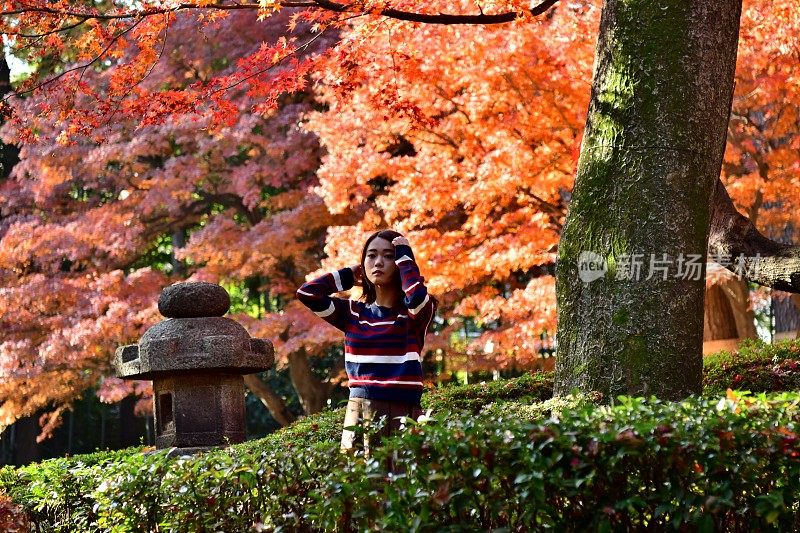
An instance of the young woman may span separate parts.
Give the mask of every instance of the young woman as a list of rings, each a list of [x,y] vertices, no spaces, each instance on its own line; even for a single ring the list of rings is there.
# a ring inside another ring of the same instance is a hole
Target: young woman
[[[388,435],[399,428],[401,417],[409,416],[415,419],[421,414],[420,399],[423,389],[421,358],[425,336],[437,306],[436,299],[428,294],[407,239],[395,231],[383,230],[370,235],[363,247],[360,264],[329,273],[306,283],[297,292],[297,298],[316,314],[345,334],[345,366],[349,381],[350,394],[344,424],[345,428],[376,418],[387,417],[382,435]],[[361,284],[363,296],[358,301],[335,297],[331,294],[350,289]],[[340,448],[346,452],[354,448],[354,432],[344,429]],[[369,443],[365,437],[365,451],[369,454]]]

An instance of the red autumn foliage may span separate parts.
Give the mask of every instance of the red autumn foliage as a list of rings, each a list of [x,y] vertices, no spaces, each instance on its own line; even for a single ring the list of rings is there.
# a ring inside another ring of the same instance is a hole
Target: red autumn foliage
[[[33,76],[16,89],[24,98],[10,99],[4,139],[22,144],[21,162],[0,186],[0,368],[0,425],[44,408],[51,411],[50,423],[86,387],[102,384],[101,395],[111,402],[132,389],[109,377],[109,357],[117,345],[134,340],[159,317],[153,307],[160,288],[185,277],[235,283],[252,280],[272,299],[285,300],[309,274],[353,262],[365,234],[387,224],[409,235],[432,291],[440,297],[446,327],[429,345],[452,354],[466,354],[493,368],[536,361],[542,330],[553,330],[555,311],[552,266],[567,205],[588,97],[599,2],[563,2],[536,18],[517,0],[482,5],[484,14],[519,12],[518,21],[498,26],[427,25],[379,16],[386,2],[359,3],[361,12],[282,8],[279,2],[261,1],[258,9],[230,9],[210,1],[142,3],[136,11],[108,4],[34,1],[1,3],[0,29],[16,54],[40,65],[44,77]],[[723,176],[733,199],[766,233],[779,237],[798,225],[797,211],[787,208],[800,197],[798,35],[800,15],[790,0],[745,2],[735,98]],[[291,353],[318,354],[338,340],[336,334],[293,303],[257,316],[238,316],[253,334],[274,339],[283,365]],[[475,2],[417,2],[401,0],[390,6],[399,11],[481,16]],[[171,271],[163,252],[172,234],[189,233],[188,241],[176,254],[187,270]],[[469,343],[460,332],[467,317],[486,329]]]

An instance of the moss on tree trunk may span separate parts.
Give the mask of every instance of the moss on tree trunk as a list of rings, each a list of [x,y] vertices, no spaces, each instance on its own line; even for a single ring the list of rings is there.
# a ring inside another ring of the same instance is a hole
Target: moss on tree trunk
[[[683,0],[607,0],[604,6],[597,49],[591,101],[572,199],[559,247],[557,286],[559,315],[556,393],[565,394],[575,387],[607,394],[653,394],[665,398],[680,398],[700,390],[702,366],[703,307],[705,263],[714,188],[720,171],[732,93],[741,4],[740,0],[691,1]],[[605,264],[606,272],[596,280],[581,279],[578,262],[582,252],[592,252]],[[700,254],[701,275],[687,280],[678,270],[681,256],[687,260]],[[649,279],[652,256],[668,271],[657,270]],[[641,259],[640,277],[628,267]]]

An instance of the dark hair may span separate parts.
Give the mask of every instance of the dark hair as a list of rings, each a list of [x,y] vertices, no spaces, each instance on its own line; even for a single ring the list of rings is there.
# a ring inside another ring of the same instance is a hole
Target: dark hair
[[[366,270],[364,265],[369,244],[376,238],[383,238],[391,243],[393,239],[403,235],[393,230],[381,230],[374,233],[368,238],[363,246],[360,263],[362,271],[362,294],[361,299],[368,304],[374,303],[376,298],[376,290],[374,284],[367,279]],[[398,269],[396,270],[394,281],[401,295],[402,293],[402,284]]]

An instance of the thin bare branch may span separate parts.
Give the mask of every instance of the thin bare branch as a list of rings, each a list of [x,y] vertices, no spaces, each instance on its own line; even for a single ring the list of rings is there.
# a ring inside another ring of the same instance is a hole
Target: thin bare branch
[[[792,293],[800,293],[800,246],[781,243],[771,240],[759,232],[751,221],[736,209],[723,183],[719,180],[716,184],[708,248],[709,253],[718,256],[725,256],[731,260],[725,267],[755,283]]]
[[[0,17],[18,15],[28,13],[38,13],[81,18],[87,20],[93,19],[102,20],[127,19],[195,9],[212,10],[230,10],[261,9],[259,3],[209,4],[182,3],[176,6],[166,8],[150,8],[142,10],[131,10],[115,13],[101,13],[93,11],[63,10],[39,6],[0,12]],[[521,16],[519,12],[508,12],[497,14],[486,14],[481,10],[477,15],[430,14],[411,12],[391,8],[387,8],[371,13],[377,15],[400,20],[432,24],[457,25],[486,25],[512,22]],[[338,12],[357,12],[358,9],[346,4],[342,4],[328,0],[319,0],[295,1],[287,0],[277,5],[282,8],[318,8]],[[544,0],[529,10],[531,15],[538,16],[550,9],[559,0]]]

